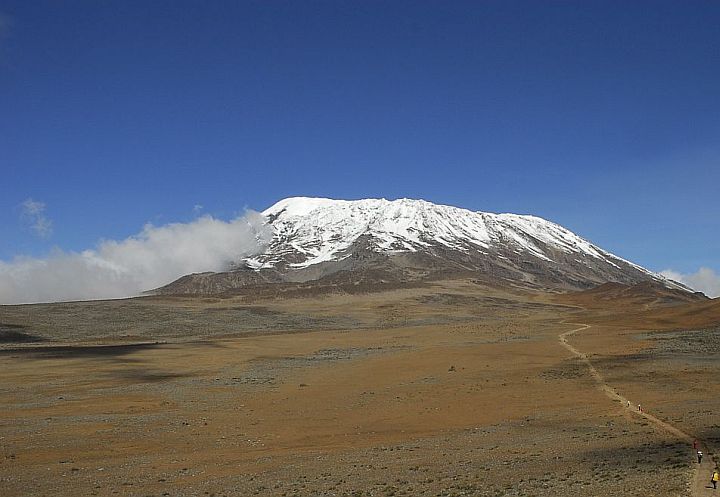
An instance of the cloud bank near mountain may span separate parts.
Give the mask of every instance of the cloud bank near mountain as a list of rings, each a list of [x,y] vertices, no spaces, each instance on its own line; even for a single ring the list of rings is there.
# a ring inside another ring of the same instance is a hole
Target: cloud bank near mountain
[[[56,249],[46,258],[17,257],[11,261],[0,261],[0,304],[43,302],[129,297],[160,286],[188,273],[225,270],[232,262],[261,251],[271,238],[271,232],[263,223],[263,216],[253,211],[230,221],[220,220],[207,215],[188,223],[174,223],[161,226],[147,225],[137,234],[121,241],[109,240],[101,241],[96,248],[79,252],[68,252]]]
[[[712,269],[705,267],[701,267],[697,272],[685,274],[669,269],[664,270],[660,273],[669,278],[682,283],[713,298],[720,297],[720,274],[718,274]]]

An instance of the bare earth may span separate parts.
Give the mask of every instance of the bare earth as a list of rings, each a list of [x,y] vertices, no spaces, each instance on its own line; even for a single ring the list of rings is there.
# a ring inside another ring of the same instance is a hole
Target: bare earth
[[[150,298],[108,302],[0,307],[0,496],[39,495],[193,496],[197,495],[334,496],[517,496],[720,495],[708,487],[714,452],[720,441],[720,313],[716,302],[657,307],[647,303],[493,290],[465,281],[448,281],[416,288],[357,295],[329,294],[309,298],[235,297],[206,299]],[[698,466],[691,444],[698,438],[707,457]]]

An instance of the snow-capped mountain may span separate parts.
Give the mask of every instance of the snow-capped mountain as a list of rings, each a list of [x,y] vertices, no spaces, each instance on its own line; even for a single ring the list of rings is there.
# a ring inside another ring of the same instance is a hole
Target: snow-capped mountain
[[[416,252],[437,246],[468,253],[495,251],[500,248],[551,262],[554,250],[595,258],[617,267],[617,262],[630,263],[604,251],[559,225],[534,216],[478,212],[419,200],[403,199],[396,200],[374,199],[352,201],[297,197],[282,200],[262,213],[273,227],[275,236],[268,250],[263,254],[246,260],[249,266],[255,268],[274,266],[290,258],[298,260],[288,266],[295,268],[302,268],[323,262],[349,257],[348,250],[362,236],[369,236],[375,240],[374,250],[381,253]],[[632,265],[641,271],[648,272],[638,266]]]
[[[186,276],[184,282],[199,285],[209,291],[221,291],[244,285],[257,283],[320,280],[329,284],[356,284],[360,282],[400,282],[461,276],[470,276],[489,283],[563,289],[586,288],[607,282],[635,283],[654,280],[673,287],[680,285],[601,249],[559,225],[534,216],[479,212],[417,200],[405,199],[394,200],[370,199],[353,201],[298,197],[281,200],[262,213],[272,233],[272,240],[263,252],[240,262],[231,272]]]

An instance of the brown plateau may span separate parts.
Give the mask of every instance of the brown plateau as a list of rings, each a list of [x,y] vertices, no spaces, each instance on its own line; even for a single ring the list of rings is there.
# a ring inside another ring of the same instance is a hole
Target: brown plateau
[[[652,285],[605,285],[591,290],[565,294],[491,287],[469,279],[440,280],[354,291],[252,290],[222,297],[147,297],[127,300],[0,307],[0,496],[135,496],[577,496],[714,496],[708,481],[720,441],[720,301]],[[691,444],[696,438],[706,456],[699,466]]]

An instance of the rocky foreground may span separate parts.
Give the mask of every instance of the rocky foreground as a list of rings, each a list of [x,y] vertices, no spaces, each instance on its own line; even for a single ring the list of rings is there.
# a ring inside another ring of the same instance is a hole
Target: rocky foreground
[[[445,281],[426,286],[359,295],[339,294],[299,298],[146,299],[53,306],[13,306],[0,308],[4,342],[1,354],[0,396],[1,488],[3,496],[46,495],[204,495],[475,496],[687,495],[695,466],[690,445],[608,399],[588,373],[587,368],[558,343],[559,334],[585,322],[591,327],[568,338],[620,393],[664,420],[704,440],[711,452],[720,444],[718,399],[720,366],[715,349],[720,333],[716,302],[669,302],[647,295],[620,300],[609,296],[514,293],[481,287],[469,281]]]

